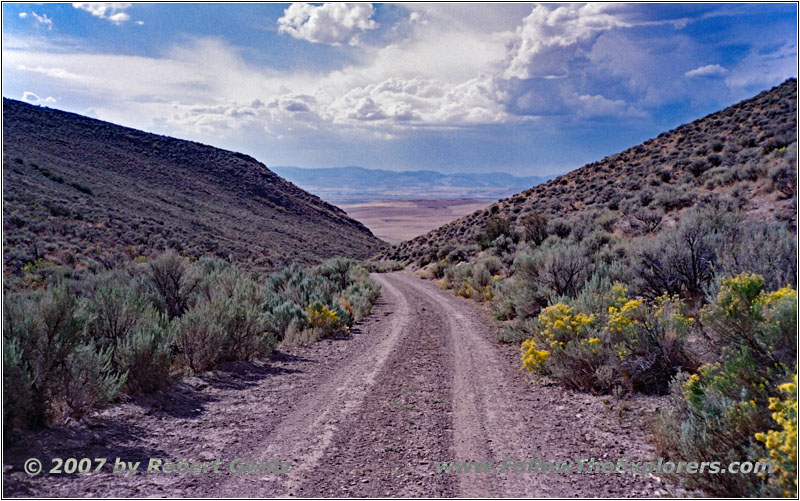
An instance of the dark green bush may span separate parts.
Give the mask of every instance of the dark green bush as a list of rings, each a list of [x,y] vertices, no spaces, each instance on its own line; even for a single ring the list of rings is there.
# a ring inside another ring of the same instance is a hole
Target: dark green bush
[[[497,217],[491,217],[487,222],[482,232],[476,237],[482,251],[490,247],[494,241],[501,237],[507,236],[513,239],[517,236],[516,235],[509,220]]]
[[[693,304],[699,304],[703,296],[704,288],[712,281],[717,255],[712,243],[714,229],[708,225],[708,221],[703,213],[690,212],[685,215],[677,229],[664,231],[658,234],[655,238],[648,240],[640,240],[636,256],[638,275],[636,284],[638,293],[648,298],[653,299],[665,293],[672,295],[678,294],[687,299]]]
[[[539,212],[536,212],[521,219],[520,224],[522,225],[524,233],[524,240],[532,246],[539,246],[547,238],[548,234],[547,228],[548,222],[547,216]]]
[[[174,253],[170,252],[147,264],[147,276],[149,280],[149,284],[153,292],[152,298],[157,308],[171,319],[179,317],[190,308],[194,290],[199,282],[199,277],[190,275],[188,265],[185,260]]]
[[[585,282],[592,275],[592,263],[581,246],[564,241],[559,241],[550,245],[546,245],[536,249],[532,254],[519,256],[514,263],[515,276],[521,287],[527,288],[541,298],[555,298],[563,296],[574,297],[582,288]]]
[[[152,304],[141,298],[136,291],[127,286],[114,284],[102,286],[95,291],[90,301],[86,301],[86,333],[98,346],[111,352],[112,368],[120,374],[126,374],[125,388],[128,393],[148,392],[157,389],[168,378],[171,365],[170,349],[174,340],[174,328],[171,322],[154,308]]]

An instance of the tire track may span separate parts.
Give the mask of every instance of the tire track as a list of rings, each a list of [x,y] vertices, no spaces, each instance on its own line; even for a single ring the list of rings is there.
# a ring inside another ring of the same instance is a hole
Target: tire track
[[[134,402],[108,408],[82,422],[59,429],[34,432],[10,451],[4,447],[4,495],[62,497],[276,497],[299,496],[340,497],[587,497],[652,496],[658,487],[649,480],[627,475],[477,473],[453,475],[435,473],[436,461],[501,461],[508,459],[574,460],[578,457],[652,459],[654,451],[640,427],[621,423],[603,399],[554,387],[531,386],[520,373],[518,350],[494,343],[494,332],[471,301],[460,298],[406,272],[372,275],[384,291],[371,316],[358,324],[349,339],[326,340],[307,346],[291,348],[257,364],[239,363],[190,379]],[[86,457],[151,458],[198,460],[245,458],[249,461],[293,461],[289,474],[151,475],[115,476],[109,472],[79,476],[42,475],[31,479],[14,466],[28,457]]]
[[[527,383],[519,370],[517,353],[511,360],[494,341],[494,332],[469,301],[440,290],[434,283],[406,274],[395,274],[391,277],[405,285],[399,289],[411,289],[424,295],[447,320],[447,334],[451,339],[453,384],[451,396],[454,409],[454,441],[453,460],[502,463],[504,459],[527,461],[531,458],[560,461],[584,458],[626,457],[640,459],[633,455],[650,448],[634,442],[632,447],[608,443],[593,438],[586,424],[580,422],[581,414],[575,411],[581,400],[597,403],[598,398],[582,395],[573,402],[569,391],[556,387],[550,388],[534,387]],[[546,474],[515,473],[509,472],[493,474],[459,474],[460,497],[559,497],[636,496],[656,491],[650,480],[632,475]],[[606,414],[600,418],[611,421],[611,416]]]
[[[385,328],[389,333],[373,350],[364,352],[345,367],[340,368],[331,380],[312,394],[308,395],[294,411],[284,417],[282,421],[269,435],[280,439],[268,442],[258,455],[250,455],[254,459],[265,461],[284,458],[293,462],[290,474],[266,476],[256,479],[246,476],[240,478],[229,476],[227,481],[213,495],[220,497],[239,497],[246,493],[256,497],[268,494],[273,497],[297,495],[300,486],[319,465],[321,459],[336,436],[341,433],[349,433],[353,431],[341,427],[361,406],[386,362],[395,349],[410,320],[408,303],[404,295],[398,292],[389,280],[373,275],[374,279],[381,285],[386,302],[394,305],[395,311],[389,318]]]

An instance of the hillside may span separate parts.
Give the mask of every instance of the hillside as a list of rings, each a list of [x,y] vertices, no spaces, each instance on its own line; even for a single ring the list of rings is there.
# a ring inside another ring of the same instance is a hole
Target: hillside
[[[367,257],[386,247],[367,228],[338,209],[279,177],[252,157],[197,143],[156,135],[57,110],[39,107],[3,98],[3,178],[4,274],[18,272],[25,264],[39,260],[78,267],[97,262],[108,265],[131,258],[156,254],[168,248],[189,256],[211,255],[235,261],[246,268],[272,270],[293,262],[312,265],[332,256]]]
[[[550,220],[551,228],[561,222],[565,230],[556,232],[569,234],[569,226],[579,222],[585,229],[597,225],[619,236],[635,236],[658,231],[674,226],[681,213],[689,207],[704,206],[720,206],[737,211],[757,220],[785,222],[792,229],[796,228],[797,80],[791,79],[776,87],[725,109],[662,134],[639,145],[581,168],[493,204],[488,207],[386,251],[382,256],[423,266],[436,259],[439,248],[446,244],[474,244],[487,227],[490,220],[506,222],[520,231],[527,216],[542,214]]]
[[[405,171],[394,171],[356,167],[319,168],[317,169],[275,166],[273,170],[286,179],[330,202],[337,203],[355,203],[379,200],[434,199],[468,199],[497,200],[553,178],[555,176],[539,177],[519,177],[506,173],[458,173],[448,174],[427,170]]]

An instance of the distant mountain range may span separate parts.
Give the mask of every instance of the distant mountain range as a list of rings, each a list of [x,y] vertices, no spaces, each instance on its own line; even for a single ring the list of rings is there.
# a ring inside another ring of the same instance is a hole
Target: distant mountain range
[[[286,166],[271,167],[271,169],[282,177],[329,202],[336,203],[351,203],[378,200],[419,199],[464,199],[497,200],[550,180],[556,176],[538,177],[519,177],[506,173],[465,173],[445,174],[431,170],[395,171],[361,168],[356,166],[311,169]]]

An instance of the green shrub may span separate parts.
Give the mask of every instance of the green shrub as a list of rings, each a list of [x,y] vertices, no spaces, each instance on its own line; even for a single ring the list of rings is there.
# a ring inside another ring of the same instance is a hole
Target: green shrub
[[[607,393],[617,387],[645,393],[665,393],[671,379],[679,369],[694,366],[691,358],[685,350],[685,339],[693,319],[683,316],[681,303],[675,298],[663,297],[653,302],[627,298],[627,289],[619,284],[602,292],[589,303],[575,301],[572,305],[561,302],[545,308],[530,326],[530,338],[522,344],[524,367],[553,377],[569,388]],[[578,307],[591,306],[597,308],[593,311],[578,311]]]
[[[380,295],[380,288],[373,282],[360,280],[350,284],[343,294],[343,297],[350,305],[353,311],[353,321],[359,321],[368,315],[373,305]]]
[[[184,361],[193,371],[198,372],[212,368],[220,362],[235,360],[249,360],[256,356],[267,355],[271,352],[276,342],[276,338],[268,324],[269,317],[261,308],[266,291],[253,280],[235,268],[216,266],[217,270],[203,277],[197,284],[197,291],[200,298],[196,306],[182,317],[179,342]],[[207,336],[207,347],[197,346],[203,342],[203,336]],[[200,322],[205,322],[205,326],[201,326]]]
[[[304,309],[296,303],[288,301],[277,295],[273,295],[271,300],[268,298],[268,304],[265,308],[267,316],[267,326],[278,341],[282,341],[287,331],[292,325],[297,330],[301,330],[307,326],[307,320]]]
[[[572,226],[570,222],[564,219],[554,219],[549,221],[547,228],[547,233],[550,235],[555,235],[562,239],[567,238],[570,234],[572,230]]]
[[[111,351],[111,359],[114,370],[121,374],[127,374],[125,385],[126,392],[131,393],[145,392],[157,389],[168,378],[171,365],[170,349],[174,340],[174,329],[170,321],[150,304],[144,300],[131,287],[116,285],[106,285],[98,288],[91,299],[86,302],[86,330],[91,339],[102,348]]]
[[[34,380],[35,376],[25,358],[25,354],[20,346],[20,339],[7,339],[4,334],[3,351],[3,419],[5,436],[9,438],[11,430],[31,423],[31,421],[43,421],[42,409],[37,409],[35,403]],[[6,315],[10,315],[8,307],[6,305]]]
[[[170,252],[149,263],[147,267],[147,276],[149,280],[149,284],[153,292],[152,298],[157,308],[171,319],[179,317],[191,306],[194,291],[198,284],[199,278],[195,276],[190,276],[188,264],[184,260],[174,253]]]
[[[19,388],[19,395],[7,395],[8,406],[4,406],[4,419],[13,426],[22,425],[41,425],[69,414],[79,416],[93,406],[107,403],[115,397],[125,380],[125,376],[111,370],[111,350],[99,347],[84,334],[85,321],[77,297],[63,284],[50,289],[29,294],[10,295],[4,301],[3,329],[4,345],[4,359],[10,363],[4,370],[4,388]]]
[[[587,280],[591,275],[593,266],[591,261],[579,245],[563,241],[558,241],[550,245],[546,244],[538,248],[531,254],[518,256],[514,263],[514,269],[515,279],[519,282],[520,300],[517,310],[525,318],[535,315],[539,308],[551,300],[562,296],[573,297],[581,290]]]
[[[731,276],[749,271],[764,277],[766,288],[773,290],[788,285],[796,286],[797,272],[797,248],[796,233],[790,230],[784,225],[749,222],[737,216],[724,223],[712,240],[717,255],[716,274]]]
[[[374,273],[388,273],[404,269],[405,265],[399,261],[393,260],[385,260],[371,260],[366,262],[366,266],[369,272]]]
[[[84,271],[81,279],[52,275],[50,287],[27,293],[5,295],[3,323],[4,419],[8,430],[28,425],[43,425],[69,415],[77,416],[92,408],[110,402],[121,391],[132,393],[152,391],[168,380],[173,367],[198,373],[213,368],[222,361],[247,360],[270,353],[279,339],[319,339],[366,316],[380,294],[380,287],[370,280],[368,270],[351,260],[336,259],[307,270],[294,265],[268,277],[264,285],[228,263],[205,258],[193,263],[170,252],[148,263],[132,263],[103,272]],[[31,274],[47,267],[44,261],[33,261],[27,269]]]
[[[790,380],[796,371],[797,315],[797,293],[788,287],[769,294],[763,289],[763,278],[750,274],[743,274],[723,281],[718,296],[703,311],[703,322],[707,337],[720,353],[718,362],[703,366],[696,375],[677,377],[672,386],[670,402],[662,412],[656,434],[660,447],[667,456],[679,460],[706,461],[737,461],[767,457],[768,452],[757,437],[775,426],[770,413],[771,399],[781,397],[779,386]],[[723,474],[701,474],[678,477],[689,488],[701,488],[716,496],[755,496],[774,495],[773,484],[781,485],[779,468],[773,475],[763,478],[755,475]]]
[[[669,295],[679,295],[687,299],[694,305],[699,304],[703,297],[704,289],[713,279],[717,255],[713,242],[715,230],[711,227],[705,214],[698,212],[689,212],[684,216],[677,229],[660,232],[656,238],[639,241],[636,267],[638,274],[636,285],[637,291],[645,297],[653,299],[665,293]]]
[[[476,237],[482,251],[490,247],[494,241],[501,237],[507,236],[513,239],[516,237],[516,233],[512,229],[511,221],[498,217],[491,217],[487,222],[482,232]]]
[[[523,218],[522,218],[520,222],[523,228],[525,242],[534,247],[539,246],[547,238],[548,234],[547,228],[548,222],[547,216],[539,212],[536,212]]]
[[[215,367],[219,360],[225,343],[226,333],[222,331],[220,323],[215,321],[218,314],[217,309],[221,304],[204,301],[196,305],[182,316],[179,321],[179,333],[177,339],[177,344],[180,353],[179,358],[181,362],[195,373],[199,373]]]
[[[163,315],[151,309],[145,312],[135,327],[123,338],[118,339],[114,348],[114,357],[115,365],[126,372],[125,392],[129,393],[148,392],[153,391],[164,385],[169,377],[172,364],[172,347],[175,341],[176,333],[176,327],[175,322],[171,322]]]
[[[471,283],[473,274],[473,265],[470,263],[461,263],[457,265],[449,267],[445,270],[444,278],[443,278],[445,285],[457,291],[461,288],[462,292],[466,290],[466,286]]]
[[[516,310],[516,299],[517,293],[516,286],[516,282],[507,280],[497,280],[493,285],[493,299],[490,304],[494,317],[498,320],[512,320],[517,317]],[[511,342],[505,340],[511,337],[502,335],[502,342]]]

